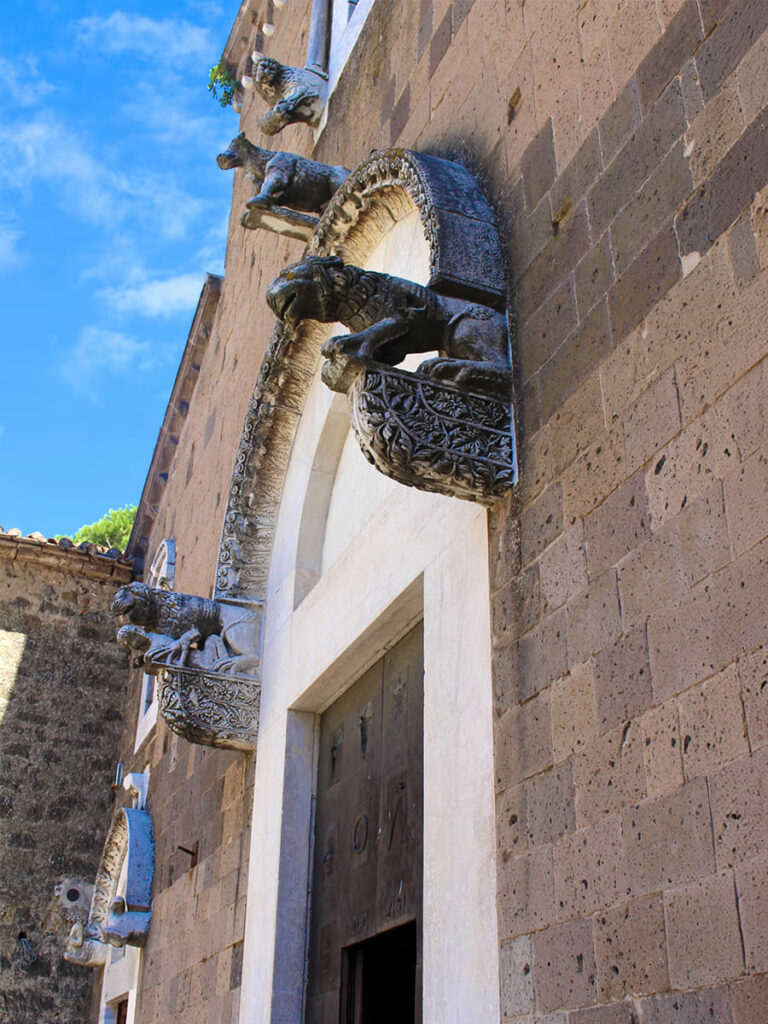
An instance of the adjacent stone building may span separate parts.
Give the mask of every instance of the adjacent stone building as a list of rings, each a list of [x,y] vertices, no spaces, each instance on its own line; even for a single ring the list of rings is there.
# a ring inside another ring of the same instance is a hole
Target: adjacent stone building
[[[131,771],[149,773],[148,802],[156,839],[151,929],[127,989],[104,987],[99,1020],[272,1022],[376,1020],[370,997],[413,999],[401,1019],[437,1024],[495,1021],[547,1024],[765,1024],[768,993],[765,933],[768,757],[765,368],[768,303],[768,6],[761,0],[439,0],[261,3],[245,0],[237,16],[223,59],[251,84],[254,48],[294,68],[313,67],[322,12],[332,13],[326,83],[312,109],[318,125],[292,124],[270,139],[259,127],[268,107],[257,93],[242,92],[240,127],[254,143],[351,168],[354,186],[328,207],[309,247],[322,256],[335,246],[343,261],[457,294],[442,258],[483,263],[489,303],[509,311],[519,482],[490,507],[396,484],[367,464],[350,429],[346,400],[322,383],[320,346],[339,327],[278,329],[264,294],[283,267],[303,258],[304,240],[240,225],[255,182],[236,170],[224,281],[207,281],[143,495],[129,553],[154,585],[258,611],[260,709],[255,751],[213,749],[168,731],[149,678],[134,669],[119,756]],[[470,175],[492,207],[502,252],[476,242],[492,216],[459,211],[475,185],[444,186]],[[491,296],[497,271],[507,294]]]
[[[87,972],[62,960],[63,943],[83,899],[78,893],[95,875],[114,798],[110,786],[114,778],[123,721],[126,657],[115,644],[110,606],[117,588],[132,579],[132,565],[113,550],[111,557],[89,544],[75,546],[9,531],[0,533],[0,1018],[14,1024],[38,1024],[89,1019],[93,985]]]

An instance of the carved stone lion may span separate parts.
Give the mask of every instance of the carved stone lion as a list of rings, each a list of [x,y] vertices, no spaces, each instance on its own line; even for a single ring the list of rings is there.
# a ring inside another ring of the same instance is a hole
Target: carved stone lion
[[[287,124],[304,123],[316,126],[320,119],[322,79],[307,69],[284,65],[272,58],[262,57],[256,64],[251,77],[252,88],[262,96],[272,109],[258,120],[259,128],[267,135],[278,134]]]
[[[277,204],[296,210],[308,212],[320,216],[333,195],[349,174],[349,170],[341,166],[331,166],[287,152],[272,152],[251,143],[242,131],[231,142],[228,148],[216,158],[219,167],[225,170],[242,167],[250,178],[258,187],[258,191],[246,205],[249,209],[259,205],[271,207]]]
[[[256,628],[253,616],[248,610],[224,607],[215,601],[192,595],[155,589],[138,581],[117,589],[111,609],[119,621],[118,641],[123,647],[134,652],[136,666],[153,675],[168,667],[189,665],[194,668],[223,672],[250,674],[259,666],[256,651]]]
[[[346,391],[351,380],[344,367],[351,362],[375,361],[395,366],[409,354],[437,350],[446,355],[424,361],[418,371],[436,379],[451,381],[473,391],[510,400],[512,383],[508,331],[505,316],[486,306],[448,297],[410,281],[344,264],[338,257],[311,257],[284,269],[267,290],[266,299],[278,318],[293,327],[306,318],[325,323],[341,322],[354,333],[329,339],[321,348],[328,361],[322,369],[323,381],[334,390]]]

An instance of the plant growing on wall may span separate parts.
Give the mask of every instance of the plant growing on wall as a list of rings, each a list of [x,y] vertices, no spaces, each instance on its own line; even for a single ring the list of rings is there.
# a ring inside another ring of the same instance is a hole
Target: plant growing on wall
[[[208,89],[219,103],[223,107],[231,106],[233,102],[235,93],[238,83],[237,79],[228,66],[221,59],[216,66],[210,68]]]

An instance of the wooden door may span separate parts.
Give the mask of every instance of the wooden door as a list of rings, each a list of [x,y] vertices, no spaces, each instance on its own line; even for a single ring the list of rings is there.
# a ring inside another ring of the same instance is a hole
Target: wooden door
[[[324,713],[321,720],[313,873],[307,1013],[307,1024],[372,1024],[387,1019],[386,1001],[391,998],[393,1006],[412,1001],[414,1015],[397,1019],[420,1021],[422,856],[422,790],[423,630],[419,624]]]

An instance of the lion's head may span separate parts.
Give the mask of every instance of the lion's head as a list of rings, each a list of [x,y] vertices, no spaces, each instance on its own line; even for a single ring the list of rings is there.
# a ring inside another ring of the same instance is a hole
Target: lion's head
[[[247,161],[252,145],[246,137],[244,132],[240,132],[230,143],[228,148],[216,157],[218,166],[222,169],[227,170],[243,166]]]
[[[152,589],[142,582],[135,582],[119,588],[115,594],[112,605],[112,612],[117,618],[121,625],[130,624],[145,624],[150,621],[153,611]]]
[[[326,323],[334,323],[339,317],[339,305],[350,284],[350,272],[358,268],[347,267],[338,256],[308,257],[303,261],[286,267],[267,289],[266,298],[276,317],[292,326],[305,319],[311,319]]]

